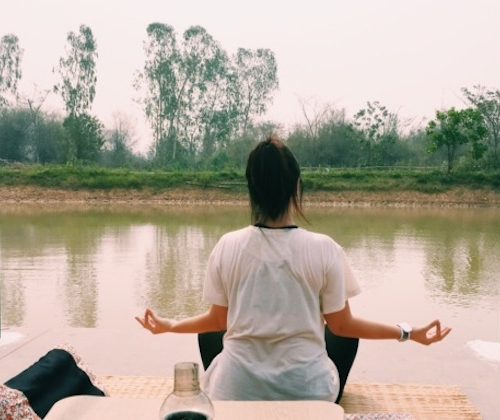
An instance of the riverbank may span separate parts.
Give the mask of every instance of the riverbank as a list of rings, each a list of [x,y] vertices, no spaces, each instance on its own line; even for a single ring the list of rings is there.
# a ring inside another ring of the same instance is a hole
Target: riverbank
[[[147,189],[74,189],[51,188],[36,186],[0,186],[0,204],[33,204],[52,205],[57,204],[80,205],[123,205],[184,206],[218,205],[229,206],[247,206],[247,194],[239,191],[229,191],[217,189],[185,187],[159,190]],[[363,191],[320,191],[304,192],[304,206],[320,207],[500,207],[500,192],[488,189],[476,189],[454,188],[445,192],[431,193],[412,191],[379,191],[375,192]]]

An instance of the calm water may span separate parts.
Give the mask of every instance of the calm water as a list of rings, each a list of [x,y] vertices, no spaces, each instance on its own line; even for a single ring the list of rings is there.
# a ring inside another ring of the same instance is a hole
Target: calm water
[[[208,255],[219,237],[225,232],[245,225],[248,220],[246,209],[239,208],[146,210],[128,209],[122,211],[102,209],[80,210],[45,210],[34,208],[4,208],[0,213],[0,251],[1,313],[3,326],[29,326],[61,324],[66,326],[95,328],[112,326],[124,316],[148,306],[156,308],[166,316],[185,316],[199,311],[204,271]],[[309,210],[310,229],[328,233],[344,246],[364,291],[352,304],[361,308],[363,315],[376,315],[380,318],[391,318],[394,314],[426,320],[430,316],[470,319],[481,319],[481,330],[499,333],[500,269],[500,215],[497,209],[451,210],[331,209],[327,210]],[[382,298],[391,305],[380,305]]]

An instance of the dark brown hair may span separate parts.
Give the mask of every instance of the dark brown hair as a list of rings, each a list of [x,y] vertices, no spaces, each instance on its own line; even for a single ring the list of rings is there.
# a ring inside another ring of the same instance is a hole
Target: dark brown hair
[[[248,186],[253,223],[262,223],[269,219],[276,220],[287,212],[291,203],[295,211],[301,218],[305,219],[301,208],[302,194],[302,182],[300,176],[300,166],[292,153],[278,137],[271,136],[261,142],[253,149],[248,158],[246,170],[246,177]]]

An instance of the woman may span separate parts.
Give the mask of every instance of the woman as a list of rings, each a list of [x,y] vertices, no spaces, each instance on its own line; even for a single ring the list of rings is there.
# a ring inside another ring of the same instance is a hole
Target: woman
[[[357,338],[403,340],[409,339],[427,345],[441,340],[449,334],[450,328],[442,328],[438,320],[424,327],[411,329],[407,324],[385,325],[354,317],[350,310],[348,299],[361,292],[343,250],[331,237],[297,227],[294,223],[295,216],[304,218],[301,207],[302,188],[299,165],[290,150],[278,139],[270,138],[256,146],[249,156],[246,171],[252,213],[253,225],[224,235],[214,248],[209,259],[203,294],[204,301],[211,305],[208,312],[179,321],[162,318],[148,308],[143,318],[136,318],[142,326],[155,334],[167,332],[202,333],[225,331],[223,351],[218,343],[209,349],[214,336],[208,336],[208,347],[201,337],[202,357],[207,368],[204,378],[204,389],[213,400],[274,400],[313,399],[338,401],[357,350]]]

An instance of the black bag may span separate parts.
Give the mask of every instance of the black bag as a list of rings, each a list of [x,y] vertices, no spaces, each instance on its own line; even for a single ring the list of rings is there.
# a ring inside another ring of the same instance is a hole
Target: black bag
[[[53,349],[35,363],[14,377],[7,381],[4,385],[10,388],[19,390],[25,395],[28,400],[30,405],[39,417],[43,418],[56,402],[66,397],[77,395],[84,395],[105,396],[105,392],[93,384],[91,378],[87,372],[78,366],[77,360],[69,351],[62,349]]]

